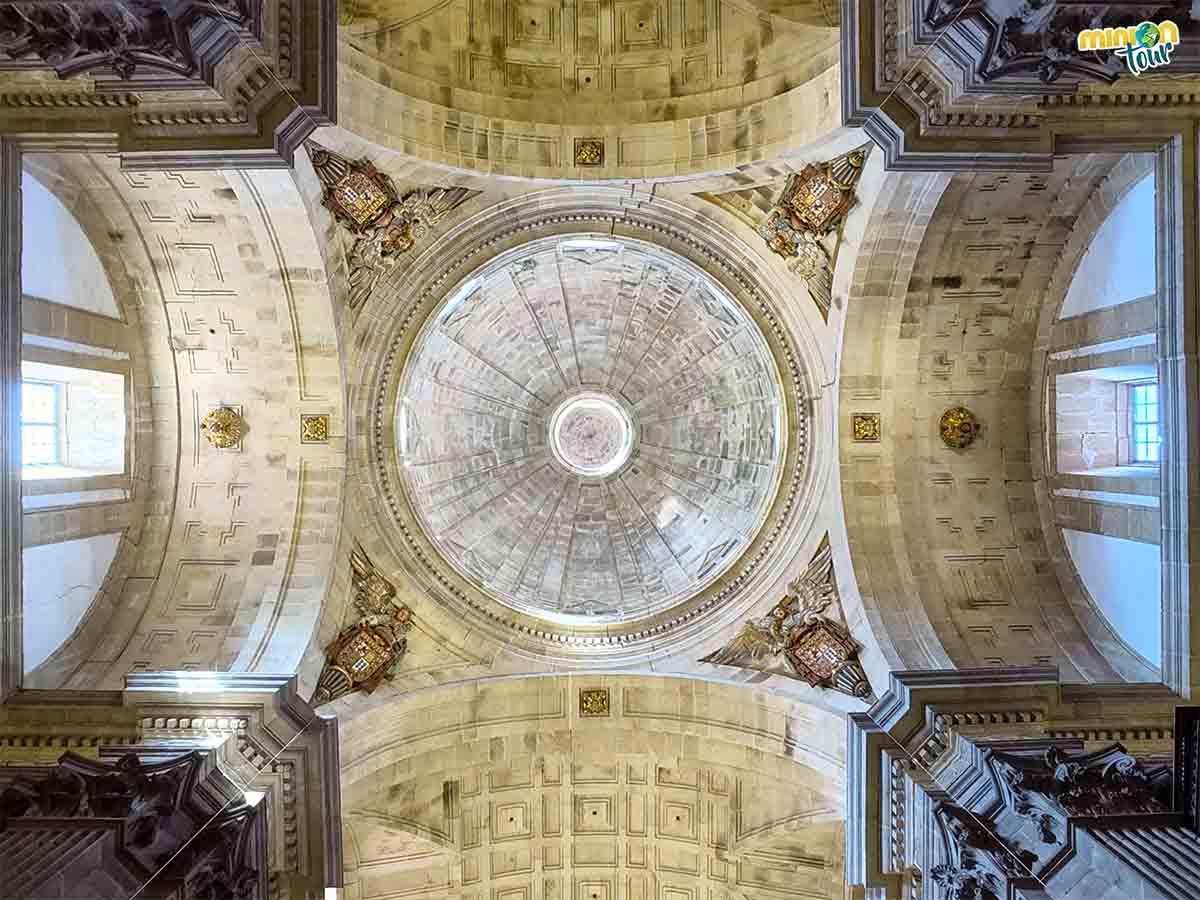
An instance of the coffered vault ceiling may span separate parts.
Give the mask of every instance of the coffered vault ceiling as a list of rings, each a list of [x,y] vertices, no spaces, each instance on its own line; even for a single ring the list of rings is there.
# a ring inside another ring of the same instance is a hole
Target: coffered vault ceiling
[[[486,171],[573,177],[600,172],[604,177],[707,170],[765,156],[818,137],[837,122],[838,4],[830,0],[716,0],[618,0],[612,3],[577,0],[552,3],[497,0],[348,0],[342,4],[339,37],[339,125],[370,139],[414,156]],[[596,152],[579,153],[579,142],[600,142]]]
[[[410,357],[396,416],[397,444],[403,477],[422,522],[443,553],[461,571],[516,609],[553,618],[585,616],[592,622],[625,620],[658,613],[713,581],[739,556],[764,516],[780,473],[784,441],[781,385],[769,349],[748,314],[710,278],[678,257],[639,243],[583,238],[541,241],[495,261],[455,292],[430,321]]]
[[[542,900],[822,900],[840,895],[843,805],[841,795],[841,733],[833,716],[743,689],[646,678],[592,680],[550,678],[448,689],[373,714],[349,726],[344,742],[347,893],[349,900],[385,900],[398,897]],[[582,692],[602,695],[603,703],[580,706]]]

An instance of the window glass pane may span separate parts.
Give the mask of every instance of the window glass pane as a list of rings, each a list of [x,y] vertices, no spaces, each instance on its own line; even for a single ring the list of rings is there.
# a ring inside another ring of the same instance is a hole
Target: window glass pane
[[[22,426],[22,465],[52,465],[58,461],[57,428],[53,425],[27,425]]]
[[[57,399],[58,391],[56,385],[25,381],[22,384],[22,421],[28,423],[55,424],[57,417]]]

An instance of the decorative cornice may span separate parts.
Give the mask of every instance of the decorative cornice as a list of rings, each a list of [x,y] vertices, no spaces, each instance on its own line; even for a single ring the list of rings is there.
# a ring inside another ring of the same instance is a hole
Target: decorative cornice
[[[243,799],[241,790],[215,767],[211,752],[192,751],[161,762],[143,763],[135,752],[126,753],[113,765],[66,753],[54,768],[6,767],[0,774],[0,861],[6,857],[6,839],[28,830],[66,835],[88,825],[95,829],[114,829],[117,853],[100,864],[124,867],[129,878],[139,883],[156,880],[155,894],[164,888],[184,900],[204,900],[215,896],[265,900],[268,895],[265,819]],[[16,894],[40,888],[39,879],[50,873],[17,866],[7,868],[9,877],[26,877]]]
[[[1057,133],[1070,130],[1071,118],[1093,114],[1096,108],[1118,108],[1128,116],[1141,108],[1158,116],[1166,108],[1196,105],[1200,94],[1173,76],[1126,77],[1116,85],[1079,92],[1079,83],[1057,78],[1045,83],[1038,75],[1041,53],[1028,57],[1026,69],[986,68],[983,61],[1005,45],[983,6],[956,2],[947,5],[965,13],[958,22],[952,13],[928,20],[925,0],[842,0],[843,20],[841,55],[844,124],[863,128],[884,150],[886,169],[904,171],[1046,171],[1052,166]],[[1050,5],[1014,7],[1014,15],[1041,16],[1054,7]],[[1200,62],[1189,56],[1178,63],[1189,72]],[[1111,134],[1112,130],[1097,123],[1094,134]]]
[[[709,221],[681,228],[696,217],[659,198],[652,204],[626,205],[627,192],[592,187],[586,191],[542,192],[490,211],[480,218],[460,224],[422,254],[415,266],[423,275],[414,279],[412,268],[405,273],[406,290],[397,309],[386,312],[392,324],[371,390],[372,401],[370,429],[373,480],[393,525],[386,532],[400,535],[400,560],[432,592],[503,643],[517,643],[526,651],[558,658],[606,660],[644,658],[644,652],[660,645],[663,634],[696,627],[704,616],[738,596],[774,545],[789,518],[809,471],[807,380],[800,357],[751,265],[734,265],[734,257],[715,252],[714,247],[737,246],[730,236],[699,237],[696,228],[716,229]],[[769,516],[748,552],[714,588],[669,613],[620,627],[587,631],[560,629],[548,622],[521,615],[481,593],[453,574],[415,524],[404,490],[390,469],[394,464],[391,436],[392,403],[409,346],[419,325],[453,287],[485,261],[541,236],[571,234],[616,234],[625,239],[645,240],[703,260],[704,265],[732,284],[762,323],[793,398],[789,411],[791,463]],[[454,254],[446,246],[470,248]]]
[[[80,0],[91,18],[79,29],[59,22],[75,4],[19,3],[0,4],[0,13],[27,7],[40,9],[40,16],[16,16],[39,34],[8,38],[19,58],[0,63],[0,68],[45,70],[52,60],[62,81],[24,81],[0,94],[0,131],[53,143],[58,132],[70,143],[84,130],[87,134],[114,136],[127,168],[277,167],[290,165],[295,148],[316,128],[333,122],[336,103],[336,0],[185,0],[169,4],[161,0]],[[217,68],[238,47],[253,55],[253,64],[222,65],[223,77],[216,78]],[[70,90],[72,76],[87,71],[87,83]],[[77,114],[81,109],[92,113],[82,126]]]

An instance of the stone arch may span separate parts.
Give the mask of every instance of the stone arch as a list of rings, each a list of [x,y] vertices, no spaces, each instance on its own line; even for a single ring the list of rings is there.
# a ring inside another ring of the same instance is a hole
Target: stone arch
[[[1087,254],[1090,242],[1131,189],[1154,171],[1154,157],[1148,154],[1129,154],[1121,158],[1097,185],[1081,208],[1048,281],[1037,324],[1037,334],[1031,364],[1031,388],[1029,398],[1030,443],[1033,454],[1036,496],[1043,532],[1058,581],[1083,629],[1125,681],[1158,681],[1161,672],[1130,648],[1097,606],[1068,551],[1059,523],[1073,514],[1070,502],[1054,497],[1053,486],[1059,471],[1055,449],[1055,400],[1052,390],[1054,364],[1050,358],[1052,351],[1068,342],[1060,314],[1074,277]],[[1114,362],[1154,357],[1154,346],[1121,350]],[[1071,332],[1083,342],[1087,337],[1086,317],[1080,317],[1079,326],[1071,326]],[[1150,302],[1148,328],[1154,331],[1156,301]],[[1124,331],[1138,331],[1138,322],[1130,321]]]
[[[127,672],[149,669],[290,670],[296,667],[322,609],[341,512],[344,414],[333,314],[317,244],[290,173],[282,172],[125,172],[112,157],[64,155],[55,162],[98,213],[97,221],[121,247],[146,366],[134,414],[147,439],[137,454],[136,493],[145,511],[127,537],[122,567],[106,581],[104,595],[66,645],[26,680],[29,687],[117,687]],[[200,418],[218,405],[237,408],[251,429],[238,447],[224,452],[208,445],[199,433]],[[324,434],[302,436],[301,416],[323,416]]]
[[[505,859],[541,858],[546,878],[553,880],[563,863],[572,882],[560,886],[574,895],[577,884],[603,886],[628,859],[631,890],[640,887],[643,874],[662,873],[687,891],[710,889],[758,898],[770,873],[789,877],[768,887],[768,895],[795,895],[795,871],[803,870],[806,885],[840,886],[845,813],[840,784],[844,767],[843,731],[837,715],[749,688],[659,677],[619,676],[580,678],[549,676],[485,681],[408,694],[343,723],[343,808],[351,845],[364,851],[353,860],[351,881],[387,875],[390,885],[411,886],[417,894],[486,892],[492,879],[516,890],[530,871]],[[605,713],[586,717],[580,707],[580,690],[605,692]]]
[[[840,371],[842,488],[855,579],[869,620],[891,668],[939,668],[1002,664],[1060,664],[1067,679],[1113,680],[1118,674],[1095,647],[1049,569],[1029,459],[1027,367],[1033,351],[1034,328],[1025,324],[1040,312],[1043,284],[1055,259],[1045,251],[1067,239],[1062,223],[1072,221],[1117,157],[1078,156],[1061,160],[1051,175],[897,176],[871,216],[877,251],[861,253],[850,294]],[[944,407],[972,404],[986,423],[978,444],[964,451],[948,450],[938,438],[937,423]],[[850,418],[858,412],[881,415],[882,439],[874,444],[853,441]]]
[[[339,29],[339,121],[341,126],[379,144],[429,162],[498,175],[549,178],[667,178],[718,170],[778,155],[819,138],[840,124],[837,4],[808,0],[797,3],[721,0],[716,5],[688,1],[681,8],[660,0],[606,4],[573,1],[565,4],[421,3],[410,0],[375,0],[346,13]]]

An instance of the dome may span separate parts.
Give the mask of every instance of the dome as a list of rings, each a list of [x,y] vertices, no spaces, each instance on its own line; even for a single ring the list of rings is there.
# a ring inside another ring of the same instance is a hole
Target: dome
[[[427,321],[407,359],[397,400],[395,446],[405,491],[425,533],[460,574],[512,609],[558,623],[616,623],[656,615],[715,581],[746,549],[766,516],[780,478],[785,449],[784,392],[768,344],[747,312],[715,281],[683,257],[636,241],[588,238],[542,239],[494,259],[467,279]]]

